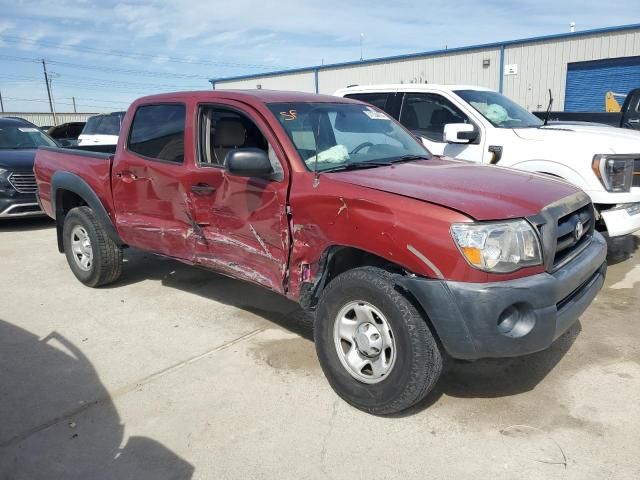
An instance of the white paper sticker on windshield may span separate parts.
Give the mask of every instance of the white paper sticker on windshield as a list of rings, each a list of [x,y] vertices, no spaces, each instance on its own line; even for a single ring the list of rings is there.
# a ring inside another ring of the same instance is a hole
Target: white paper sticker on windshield
[[[372,119],[386,120],[389,118],[383,113],[369,108],[365,110],[364,111],[364,112],[368,117]]]
[[[38,129],[33,127],[19,127],[18,129],[19,131],[27,133],[38,132]]]

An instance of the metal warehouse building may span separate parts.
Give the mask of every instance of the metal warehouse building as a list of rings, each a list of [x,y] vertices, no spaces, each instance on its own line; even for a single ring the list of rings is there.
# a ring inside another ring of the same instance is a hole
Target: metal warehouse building
[[[260,74],[214,79],[210,79],[213,89],[248,89],[255,88],[293,90],[330,94],[340,88],[354,84],[362,85],[386,83],[425,83],[466,84],[484,86],[501,92],[530,110],[546,109],[549,88],[554,96],[554,110],[577,111],[604,111],[606,92],[627,93],[631,88],[640,87],[640,24],[635,24],[487,44],[360,61],[318,66]]]

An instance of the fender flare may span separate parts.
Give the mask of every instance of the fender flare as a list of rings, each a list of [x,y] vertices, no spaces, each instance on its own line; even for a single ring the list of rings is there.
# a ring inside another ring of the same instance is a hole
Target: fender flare
[[[62,190],[70,191],[82,198],[85,202],[94,212],[110,238],[119,246],[123,246],[124,244],[117,231],[107,211],[98,196],[88,184],[78,175],[68,172],[56,172],[53,176],[51,182],[51,195],[52,209],[55,215],[58,246],[58,250],[64,254],[64,247],[62,235],[64,220],[65,215],[63,211],[59,196]]]

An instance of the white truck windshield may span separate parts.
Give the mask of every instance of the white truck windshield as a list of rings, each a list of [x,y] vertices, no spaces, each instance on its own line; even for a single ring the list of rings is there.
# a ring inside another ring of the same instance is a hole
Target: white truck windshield
[[[495,127],[500,128],[535,128],[543,125],[542,121],[530,112],[501,94],[493,91],[469,90],[456,90],[455,93],[476,110]]]

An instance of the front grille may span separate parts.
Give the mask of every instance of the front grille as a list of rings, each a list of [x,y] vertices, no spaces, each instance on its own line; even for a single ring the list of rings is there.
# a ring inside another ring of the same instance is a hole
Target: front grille
[[[558,268],[579,253],[589,242],[593,234],[595,224],[593,210],[591,204],[587,204],[579,209],[558,219],[557,223],[555,251],[553,267]],[[582,225],[581,232],[578,224]]]
[[[14,189],[20,193],[37,193],[37,186],[34,173],[23,172],[15,172],[10,175],[8,179]]]
[[[640,158],[636,158],[634,161],[634,166],[633,175],[632,186],[636,187],[640,187]]]

